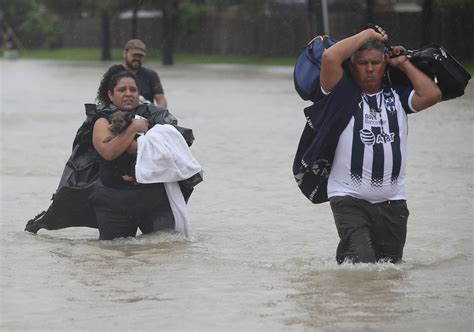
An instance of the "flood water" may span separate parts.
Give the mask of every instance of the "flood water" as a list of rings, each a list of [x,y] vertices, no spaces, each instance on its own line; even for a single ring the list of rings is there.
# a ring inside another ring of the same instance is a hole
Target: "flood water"
[[[48,207],[71,149],[75,133],[85,117],[82,104],[93,102],[100,78],[111,63],[63,62],[23,60],[9,61],[1,60],[1,109],[0,330],[7,331],[331,331],[473,331],[473,187],[473,128],[474,88],[471,82],[464,97],[440,104],[410,118],[407,195],[410,212],[407,241],[402,264],[363,264],[356,266],[337,266],[334,256],[338,238],[328,203],[313,206],[300,192],[292,176],[291,168],[295,151],[305,121],[302,109],[309,104],[300,100],[293,88],[292,68],[212,65],[186,65],[165,68],[157,64],[146,63],[160,72],[171,111],[183,126],[193,128],[196,140],[191,150],[204,169],[204,181],[197,186],[189,202],[191,237],[189,241],[169,231],[133,238],[99,242],[97,229],[73,228],[55,231],[40,230],[36,236],[23,231],[27,220]]]

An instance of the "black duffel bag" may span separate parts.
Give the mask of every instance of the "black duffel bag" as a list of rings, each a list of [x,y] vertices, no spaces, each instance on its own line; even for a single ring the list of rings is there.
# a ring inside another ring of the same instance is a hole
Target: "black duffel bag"
[[[410,50],[403,52],[415,66],[433,79],[439,87],[442,93],[442,101],[449,100],[463,95],[466,87],[471,76],[455,58],[451,56],[443,46],[434,43],[415,50]],[[410,82],[404,73],[399,69],[388,66],[387,76],[391,84],[410,84]]]

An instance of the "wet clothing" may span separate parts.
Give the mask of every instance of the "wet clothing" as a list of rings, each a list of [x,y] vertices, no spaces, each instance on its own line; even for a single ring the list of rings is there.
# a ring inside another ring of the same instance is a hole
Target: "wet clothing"
[[[87,227],[98,228],[98,222],[90,198],[99,179],[100,166],[103,161],[94,148],[92,142],[92,132],[95,121],[101,117],[109,117],[117,108],[102,105],[86,104],[85,108],[86,118],[78,130],[74,139],[71,154],[65,166],[56,191],[53,195],[52,201],[47,210],[41,212],[33,218],[27,221],[25,231],[36,233],[41,229],[55,230],[70,227]],[[144,104],[137,107],[135,113],[148,119],[151,127],[157,124],[171,124],[183,135],[189,147],[194,142],[194,136],[191,129],[177,126],[177,119],[165,108],[153,105]],[[195,177],[185,181],[180,181],[179,184],[186,202],[192,193],[195,185],[202,181],[202,177]],[[170,211],[167,221],[164,211],[160,216],[164,216],[159,225],[169,225],[173,228],[174,220]]]
[[[359,88],[353,80],[347,79],[341,79],[337,84],[332,93],[328,95],[321,90],[323,89],[318,89],[319,93],[315,98],[315,103],[303,110],[306,117],[306,123],[299,142],[293,165],[293,173],[296,181],[301,191],[312,203],[317,204],[328,201],[327,189],[327,185],[330,172],[340,135],[351,119],[358,105],[358,99],[361,93]]]
[[[148,233],[162,229],[174,227],[174,219],[168,198],[163,183],[141,184],[136,182],[135,175],[135,169],[137,154],[130,154],[125,152],[114,160],[106,160],[102,158],[99,169],[99,180],[94,189],[94,193],[91,197],[91,203],[95,212],[101,240],[106,240],[121,237],[135,236],[138,228],[144,233]],[[136,115],[136,109],[132,112]]]
[[[407,230],[407,223],[409,212],[405,200],[386,201],[379,203],[372,203],[349,196],[337,196],[330,198],[330,204],[334,217],[340,239],[336,254],[336,259],[339,264],[346,260],[355,263],[363,262],[366,263],[372,263],[382,260],[396,263],[402,259]]]
[[[125,180],[123,176],[134,177],[135,173],[135,167],[137,155],[133,154],[124,153],[114,160],[106,160],[100,157],[99,178],[104,186],[119,189],[136,189],[141,185],[134,182]],[[142,105],[131,111],[134,115],[138,115],[144,117],[149,120],[150,128],[151,128],[158,124],[176,124],[177,122],[175,117],[165,109],[158,108],[157,112],[149,112],[149,108],[153,109],[158,107],[151,105]],[[109,108],[116,109],[112,104]]]
[[[340,239],[336,257],[339,264],[347,259],[353,262],[374,262],[380,259],[387,259],[392,262],[399,261],[402,257],[405,242],[408,213],[404,188],[406,157],[406,147],[408,130],[407,121],[407,114],[414,111],[411,106],[412,86],[404,87],[384,87],[379,93],[368,95],[359,90],[356,100],[346,100],[348,107],[354,108],[352,117],[340,134],[328,180],[327,191]],[[346,93],[341,87],[354,85],[345,83],[354,80],[345,74],[328,98],[343,100]]]
[[[114,160],[102,160],[100,164],[99,173],[99,177],[101,181],[105,186],[117,189],[134,189],[136,186],[135,182],[127,181],[122,176],[129,176],[130,178],[134,176],[134,168],[136,161],[136,155],[132,155],[125,153],[120,156]]]
[[[95,212],[99,231],[99,240],[110,240],[121,237],[135,236],[138,228],[145,234],[162,229],[174,227],[174,219],[163,183],[145,184],[136,183],[135,174],[136,154],[129,154],[125,152],[114,160],[101,160],[99,171],[99,177],[90,200]]]
[[[164,187],[163,183],[144,185],[140,185],[134,189],[117,189],[105,186],[98,180],[95,185],[93,193],[90,198],[96,216],[100,240],[111,240],[115,238],[135,236],[138,228],[144,234],[150,233],[162,229],[174,229],[174,219]]]
[[[377,93],[371,95],[362,93],[356,109],[351,119],[339,137],[334,159],[328,181],[328,197],[349,195],[366,200],[373,203],[389,200],[406,199],[404,190],[405,176],[407,135],[408,129],[407,114],[412,112],[408,101],[413,92],[412,87],[398,87],[393,89],[387,87]]]
[[[138,80],[138,87],[140,95],[144,97],[144,98],[152,103],[156,102],[154,96],[157,94],[164,94],[164,92],[159,76],[157,72],[140,66],[136,73]]]

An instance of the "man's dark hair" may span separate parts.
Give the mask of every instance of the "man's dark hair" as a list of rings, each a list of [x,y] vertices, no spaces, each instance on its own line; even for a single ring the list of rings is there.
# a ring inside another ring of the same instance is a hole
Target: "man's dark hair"
[[[106,105],[112,104],[107,92],[113,91],[113,90],[119,80],[124,77],[129,77],[135,80],[136,84],[138,81],[137,76],[133,73],[127,70],[121,65],[113,65],[105,72],[99,86],[97,93],[96,101],[101,104]]]

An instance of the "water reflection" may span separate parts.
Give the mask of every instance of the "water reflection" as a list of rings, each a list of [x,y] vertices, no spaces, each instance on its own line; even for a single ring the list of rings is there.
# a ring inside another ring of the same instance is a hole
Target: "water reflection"
[[[383,322],[388,323],[392,320],[399,319],[412,310],[406,303],[404,294],[396,290],[396,285],[403,283],[407,273],[403,267],[390,264],[376,264],[367,265],[363,264],[359,266],[343,266],[335,268],[312,271],[292,280],[299,292],[289,297],[298,303],[307,315],[305,319],[307,325],[315,327],[327,326],[333,329],[344,329],[356,330],[366,328],[370,325],[372,329],[384,329]]]

